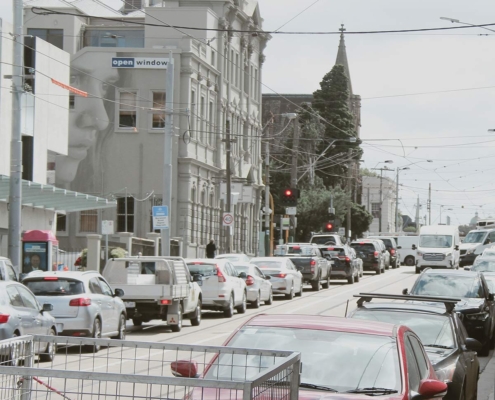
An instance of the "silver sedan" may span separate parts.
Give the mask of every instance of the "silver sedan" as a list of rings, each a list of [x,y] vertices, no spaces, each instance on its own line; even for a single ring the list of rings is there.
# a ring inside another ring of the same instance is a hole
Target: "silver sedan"
[[[273,296],[272,285],[270,281],[271,277],[263,273],[256,265],[248,263],[239,262],[233,264],[240,277],[243,278],[246,284],[247,294],[247,299],[254,308],[259,308],[261,301],[263,301],[268,305],[272,304]]]
[[[250,259],[250,263],[257,265],[264,274],[271,276],[272,289],[274,294],[284,294],[287,299],[291,299],[295,296],[301,296],[303,289],[303,278],[301,272],[298,271],[290,259],[285,257],[259,257]]]

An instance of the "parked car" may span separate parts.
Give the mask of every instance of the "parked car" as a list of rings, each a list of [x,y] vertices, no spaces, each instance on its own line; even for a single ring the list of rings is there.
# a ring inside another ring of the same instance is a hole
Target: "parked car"
[[[19,279],[19,275],[18,273],[13,266],[10,260],[10,259],[4,257],[0,257],[0,281],[18,281]]]
[[[367,238],[369,239],[381,240],[384,244],[386,248],[390,255],[390,266],[394,269],[400,267],[400,256],[399,251],[401,248],[401,246],[398,246],[394,237],[378,236],[371,236]]]
[[[54,307],[50,304],[46,303],[41,306],[39,301],[29,289],[20,283],[13,281],[0,281],[0,340],[26,335],[46,335],[55,336],[58,334],[56,320],[50,313]],[[34,350],[39,356],[40,361],[53,361],[56,351],[56,346],[50,343],[46,343],[38,341],[34,341],[35,348]],[[9,364],[17,366],[21,362],[15,354],[0,354],[0,365],[5,365]]]
[[[240,253],[227,253],[223,254],[220,254],[216,256],[215,255],[215,259],[226,259],[230,261],[231,262],[249,262],[250,260],[250,256],[249,258],[246,254]]]
[[[321,287],[328,288],[330,284],[331,262],[322,256],[322,254],[317,245],[305,244],[298,245],[292,244],[290,245],[282,245],[286,247],[279,250],[284,251],[280,255],[291,259],[297,270],[300,271],[303,277],[303,283],[311,284],[313,291],[319,291]]]
[[[126,313],[125,306],[121,298],[123,291],[117,289],[113,291],[102,275],[95,271],[36,271],[27,275],[23,282],[34,294],[41,303],[49,303],[53,305],[53,311],[51,312],[60,328],[58,334],[64,336],[77,336],[98,338],[107,337],[124,340],[126,331]],[[90,347],[85,350],[99,352],[100,346]]]
[[[355,282],[359,282],[360,277],[363,275],[363,269],[362,260],[356,257],[354,249],[348,246],[320,245],[319,248],[324,257],[328,257],[333,263],[331,270],[331,279],[346,279],[350,285]]]
[[[303,291],[303,277],[301,272],[297,270],[290,258],[284,257],[259,257],[251,259],[251,263],[257,265],[264,274],[271,277],[272,289],[274,294],[284,294],[287,299],[291,299],[295,296],[301,296]]]
[[[460,255],[459,266],[462,267],[473,265],[474,261],[488,249],[495,243],[495,229],[476,229],[470,231],[462,241],[459,247]]]
[[[362,293],[353,297],[359,297],[358,308],[348,317],[371,321],[375,321],[406,325],[418,335],[434,368],[439,379],[448,384],[448,391],[443,400],[453,400],[476,399],[480,365],[476,353],[483,346],[475,339],[469,338],[464,326],[454,308],[458,299],[451,299],[443,297],[426,297],[393,295],[373,293]],[[391,302],[371,302],[374,298],[391,300]],[[393,302],[398,300],[409,300],[408,304]]]
[[[385,256],[380,245],[374,241],[359,240],[351,243],[351,247],[356,251],[357,257],[361,258],[363,262],[363,269],[366,271],[375,271],[377,275],[378,275],[385,271],[385,261],[384,263]]]
[[[413,244],[416,248],[419,244],[419,236],[415,235],[415,236],[396,236],[397,245],[401,247],[400,252],[400,263],[407,266],[416,266],[416,259],[417,251],[413,249]]]
[[[439,380],[417,335],[406,326],[370,321],[365,324],[354,319],[309,315],[257,315],[246,322],[227,339],[223,346],[297,351],[301,353],[302,367],[299,389],[299,399],[363,399],[369,396],[377,396],[381,399],[407,400],[413,398],[429,399],[443,396],[447,391],[447,385]],[[232,368],[221,368],[222,364],[231,365],[249,366],[252,361],[249,357],[224,355],[225,359],[223,363],[221,358],[212,360],[203,373],[204,379],[217,379],[236,380]],[[217,393],[215,388],[198,388],[185,395],[189,399],[214,398]],[[260,369],[253,364],[253,368],[237,368],[240,373],[244,372],[241,379],[246,379],[245,370],[249,371],[253,379]],[[196,369],[189,360],[178,364],[182,371],[191,371],[196,374]],[[275,389],[271,398],[282,399]],[[187,363],[192,365],[189,369]]]
[[[495,257],[477,257],[474,262],[472,266],[466,266],[465,265],[464,270],[468,271],[468,270],[472,271],[485,272],[495,272]]]
[[[264,301],[267,306],[273,303],[273,296],[272,285],[270,281],[271,277],[264,274],[255,264],[247,263],[239,263],[241,262],[233,264],[240,277],[243,278],[246,284],[247,292],[247,301],[255,308],[259,308],[262,301]]]
[[[310,240],[310,243],[320,245],[332,244],[339,245],[344,245],[344,240],[342,240],[341,236],[335,233],[334,234],[330,233],[320,233],[316,234],[313,234]]]
[[[384,255],[384,262],[385,268],[386,270],[390,269],[391,265],[391,255],[386,246],[383,240],[379,239],[366,239],[368,240],[372,240],[376,242],[380,246],[382,254]]]
[[[229,259],[207,259],[185,259],[190,272],[193,276],[199,274],[202,278],[202,282],[201,286],[203,299],[202,304],[203,309],[219,311],[223,311],[224,317],[231,318],[236,310],[240,314],[245,313],[247,305],[247,291],[245,283]]]
[[[459,270],[441,270],[425,269],[415,282],[410,292],[411,295],[426,296],[439,296],[462,299],[456,305],[455,310],[460,313],[461,320],[462,320],[470,337],[478,340],[482,343],[483,347],[478,354],[481,356],[487,356],[490,348],[493,348],[495,344],[494,330],[495,326],[495,312],[494,295],[490,293],[488,285],[482,273]],[[402,292],[407,295],[407,288]]]

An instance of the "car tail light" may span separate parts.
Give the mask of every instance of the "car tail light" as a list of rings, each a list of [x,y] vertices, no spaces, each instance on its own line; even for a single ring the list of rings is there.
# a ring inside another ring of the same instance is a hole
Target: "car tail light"
[[[314,273],[315,271],[316,262],[315,260],[311,260],[310,263],[311,273]]]
[[[69,305],[70,306],[90,306],[91,304],[91,299],[87,298],[78,298],[70,300]]]
[[[58,277],[44,277],[43,279],[46,281],[58,281]]]
[[[348,262],[350,262],[350,258],[349,257],[345,257],[345,261]]]
[[[300,246],[293,246],[292,248],[295,250],[299,250],[300,248]]]
[[[329,251],[333,251],[334,249],[334,247],[328,247],[327,250]]]
[[[167,299],[162,299],[161,301],[160,299],[160,304],[163,305],[169,305],[173,302],[171,300]]]
[[[0,314],[0,324],[7,323],[10,316],[11,315],[5,314]]]
[[[379,252],[377,251],[374,252],[374,257],[379,257]]]
[[[366,243],[364,242],[359,242],[359,245],[364,245]]]
[[[255,282],[253,277],[249,275],[248,275],[245,282],[247,286],[250,286],[254,284]]]
[[[281,274],[272,275],[275,277],[280,278],[284,278],[288,275],[284,273],[280,273]]]
[[[217,270],[218,282],[222,283],[226,282],[226,279],[221,270],[218,266],[217,264],[216,268]]]
[[[390,249],[390,253],[391,255],[395,255],[395,249]]]

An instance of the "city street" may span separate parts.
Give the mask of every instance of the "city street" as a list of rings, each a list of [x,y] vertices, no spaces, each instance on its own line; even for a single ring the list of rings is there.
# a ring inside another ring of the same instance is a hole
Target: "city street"
[[[187,320],[180,333],[173,333],[162,323],[152,323],[146,324],[141,327],[133,327],[131,323],[128,327],[127,340],[180,343],[208,345],[221,345],[233,331],[249,318],[260,313],[275,314],[309,314],[333,316],[344,316],[348,305],[348,312],[356,308],[356,299],[352,296],[361,292],[375,292],[400,294],[403,288],[410,288],[418,276],[414,272],[413,268],[403,266],[398,269],[390,270],[378,277],[367,272],[358,284],[349,285],[341,281],[332,281],[330,289],[323,289],[319,292],[313,292],[308,285],[302,297],[291,300],[286,300],[281,297],[275,297],[274,305],[268,306],[263,305],[258,309],[248,308],[247,312],[242,315],[236,314],[230,319],[223,318],[223,314],[214,312],[203,312],[203,319],[200,327],[192,327]],[[493,354],[492,350],[489,357],[480,357],[481,375],[479,383],[478,400],[493,399],[493,374],[495,367],[491,361]]]

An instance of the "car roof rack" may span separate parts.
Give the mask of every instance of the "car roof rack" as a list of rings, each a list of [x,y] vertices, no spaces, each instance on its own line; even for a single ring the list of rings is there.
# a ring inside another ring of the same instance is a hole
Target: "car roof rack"
[[[458,298],[454,298],[435,296],[427,296],[405,295],[386,294],[374,293],[360,293],[360,294],[352,296],[360,298],[357,302],[358,307],[363,307],[363,302],[370,302],[373,298],[394,300],[398,300],[432,302],[436,302],[445,304],[446,311],[450,313],[454,310],[456,303],[462,300]]]

